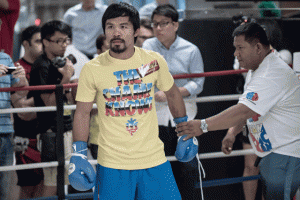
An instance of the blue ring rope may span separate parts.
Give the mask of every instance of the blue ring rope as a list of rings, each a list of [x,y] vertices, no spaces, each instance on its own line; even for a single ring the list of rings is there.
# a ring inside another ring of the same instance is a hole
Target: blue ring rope
[[[207,181],[203,181],[202,183],[202,187],[209,187],[218,186],[234,184],[239,183],[245,181],[247,181],[259,179],[261,178],[261,175],[258,175],[254,176],[240,177],[230,178],[222,179],[218,179]],[[200,188],[200,185],[198,181],[195,186],[196,188]]]

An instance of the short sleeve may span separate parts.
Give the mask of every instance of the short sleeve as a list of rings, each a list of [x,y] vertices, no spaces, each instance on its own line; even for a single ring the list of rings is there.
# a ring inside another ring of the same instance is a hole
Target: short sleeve
[[[263,116],[283,97],[286,92],[286,90],[281,87],[284,81],[283,79],[276,81],[263,77],[257,77],[250,81],[241,97],[240,96],[239,102],[245,105],[252,110],[257,113]]]
[[[159,63],[158,78],[156,84],[156,86],[159,90],[164,91],[168,91],[173,86],[174,82],[174,80],[172,76],[169,71],[169,69],[167,63],[164,58],[160,55],[159,54],[158,65]]]
[[[79,79],[76,97],[76,101],[85,102],[93,102],[95,98],[97,90],[93,77],[93,75],[91,71],[88,66],[89,65],[85,65],[82,69],[80,74]]]

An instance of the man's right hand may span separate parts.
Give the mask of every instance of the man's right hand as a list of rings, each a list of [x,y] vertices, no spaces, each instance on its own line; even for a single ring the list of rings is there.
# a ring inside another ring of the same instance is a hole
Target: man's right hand
[[[87,157],[87,142],[81,141],[77,141],[72,143],[73,151],[71,159],[70,158],[69,170],[68,175],[69,173],[69,181],[73,188],[80,191],[86,191],[91,189],[95,186],[96,178],[96,174],[92,165],[88,162]]]
[[[72,62],[67,58],[66,59],[66,63],[64,67],[60,68],[58,68],[58,71],[64,76],[71,78],[73,76],[74,72],[74,70],[75,70]]]
[[[9,67],[5,65],[1,64],[0,65],[0,77],[3,76],[5,76],[7,72]]]
[[[230,154],[232,152],[233,144],[235,141],[235,135],[231,133],[228,132],[222,141],[222,148],[221,148],[223,152],[223,153],[227,154]]]

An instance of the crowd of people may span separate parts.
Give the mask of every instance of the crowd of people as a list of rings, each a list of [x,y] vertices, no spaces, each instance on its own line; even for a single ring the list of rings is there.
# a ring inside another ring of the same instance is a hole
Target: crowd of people
[[[294,196],[300,184],[299,135],[297,128],[300,110],[296,101],[300,94],[298,78],[290,67],[291,63],[286,61],[276,50],[276,43],[282,36],[276,38],[279,29],[273,30],[277,25],[273,20],[259,20],[240,24],[233,33],[236,60],[235,67],[249,69],[239,102],[235,105],[217,115],[201,120],[195,119],[198,111],[196,102],[183,101],[197,97],[203,90],[205,78],[173,79],[172,75],[181,74],[204,73],[204,65],[201,52],[197,46],[177,35],[180,23],[178,11],[166,0],[157,0],[143,7],[139,11],[127,3],[116,3],[108,6],[96,3],[92,0],[85,0],[66,11],[63,20],[52,20],[39,26],[29,26],[22,31],[21,41],[25,54],[15,63],[11,60],[13,45],[13,28],[18,18],[20,6],[19,0],[0,0],[0,87],[14,87],[78,83],[78,88],[64,89],[63,98],[65,104],[77,104],[76,111],[64,110],[64,156],[71,164],[65,168],[65,184],[70,186],[68,192],[73,193],[90,190],[95,186],[94,199],[188,199],[194,185],[189,176],[191,168],[199,174],[197,158],[190,154],[191,149],[196,148],[195,138],[209,131],[229,129],[222,143],[222,151],[226,154],[231,153],[236,135],[244,133],[243,148],[254,148],[255,155],[245,156],[245,167],[244,176],[262,174],[263,199],[289,199]],[[56,161],[55,140],[57,131],[56,112],[47,112],[6,113],[1,115],[0,138],[0,166]],[[24,199],[53,196],[57,195],[57,167],[48,167],[41,169],[17,170],[17,185],[21,188],[17,199]],[[0,109],[56,106],[56,94],[54,90],[0,92]],[[13,172],[0,172],[0,199],[13,199],[11,188],[7,181],[13,179]],[[244,182],[245,199],[255,199],[258,181]],[[166,156],[176,155],[180,151],[187,151],[188,162],[168,162]],[[96,168],[88,163],[87,158],[97,159],[98,163]],[[190,148],[184,149],[184,142],[192,141]],[[63,64],[59,65],[55,60],[59,58]],[[93,108],[93,103],[97,103],[97,108]],[[70,56],[75,57],[75,62]]]

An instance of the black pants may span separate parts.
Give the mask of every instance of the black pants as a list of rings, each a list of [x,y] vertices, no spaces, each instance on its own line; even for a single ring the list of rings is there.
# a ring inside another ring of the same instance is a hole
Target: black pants
[[[185,199],[190,200],[197,199],[201,199],[201,193],[200,189],[194,187],[199,182],[199,178],[198,163],[196,158],[191,161],[186,163],[175,161],[170,162],[171,164],[173,173],[180,192],[183,200]],[[159,136],[162,141],[164,144],[164,149],[166,156],[174,156],[176,149],[177,141],[178,139],[177,134],[175,131],[175,127],[171,127],[170,123],[168,127],[163,126],[159,126]]]

